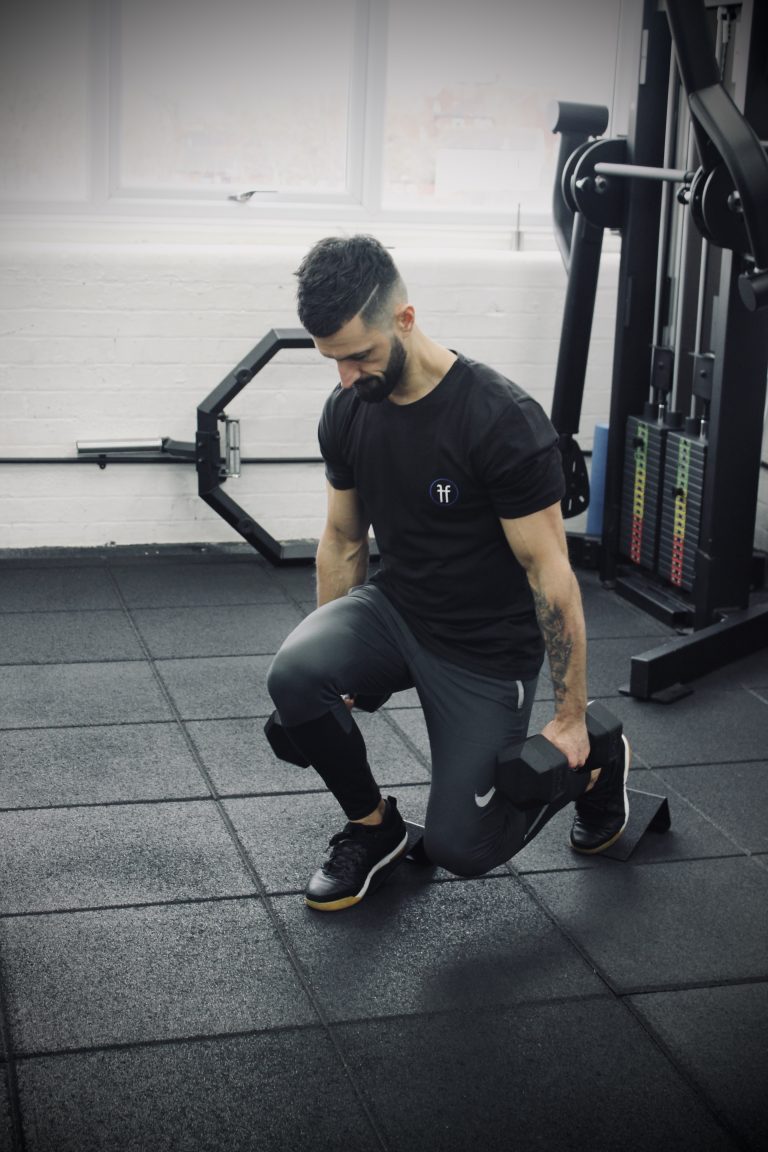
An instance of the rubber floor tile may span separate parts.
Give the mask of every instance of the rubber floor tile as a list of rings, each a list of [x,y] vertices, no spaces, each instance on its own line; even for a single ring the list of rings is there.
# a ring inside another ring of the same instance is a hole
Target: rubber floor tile
[[[322,780],[312,768],[301,768],[276,758],[264,733],[264,718],[253,719],[189,722],[185,725],[220,794],[317,791],[325,788]],[[399,783],[414,783],[429,780],[429,773],[403,740],[399,733],[382,715],[370,715],[355,712],[355,716],[368,747],[370,763],[381,786],[391,787]]]
[[[656,635],[647,633],[643,636],[636,636],[605,638],[590,638],[588,644],[588,689],[590,698],[600,697],[613,699],[619,696],[619,689],[629,682],[632,656],[657,645],[665,639]],[[546,663],[544,673],[549,669]]]
[[[768,983],[724,986],[633,997],[631,1003],[661,1040],[673,1058],[755,1152],[760,1152],[768,1146],[768,1097],[764,1089],[768,1081],[768,1047],[765,1040],[768,1023]]]
[[[625,698],[610,701],[609,706],[624,723],[624,730],[647,766],[660,767],[711,763],[721,764],[764,759],[768,729],[768,704],[753,693],[744,691],[721,691],[698,688],[693,694],[670,705]]]
[[[89,568],[81,566],[66,567],[50,567],[8,568],[0,572],[0,613],[19,612],[39,612],[120,609],[121,603],[108,572],[101,568]]]
[[[484,1007],[569,995],[599,994],[605,986],[513,877],[428,884],[417,888],[388,884],[358,906],[335,914],[311,911],[295,898],[283,897],[272,900],[330,1020]]]
[[[156,658],[172,658],[274,654],[284,639],[302,619],[300,612],[291,604],[272,604],[268,611],[250,606],[225,607],[215,606],[132,610],[132,615],[151,655]]]
[[[173,1044],[130,1050],[83,1053],[20,1062],[18,1078],[28,1152],[198,1152],[335,1152],[342,1148],[362,1152],[379,1152],[381,1147],[327,1036],[315,1028],[184,1044]]]
[[[221,1034],[317,1023],[317,1019],[264,907],[257,900],[247,899],[0,919],[0,946],[12,1046],[16,1054]]]
[[[311,768],[300,768],[277,758],[272,751],[264,732],[265,717],[255,718],[189,721],[184,725],[219,795],[272,793],[312,791],[325,789],[323,782]]]
[[[149,667],[142,662],[0,667],[0,728],[41,728],[170,720],[171,713],[166,700]]]
[[[177,608],[200,605],[237,605],[278,603],[288,598],[271,575],[258,560],[252,562],[238,563],[180,563],[148,564],[144,566],[114,566],[113,572],[126,603],[131,608]]]
[[[438,1016],[367,1021],[335,1027],[342,1048],[356,1072],[390,1152],[412,1152],[413,1148],[445,1152],[535,1150],[570,1150],[574,1152],[619,1148],[624,1152],[648,1152],[652,1147],[672,1152],[736,1152],[736,1146],[623,1006],[611,999],[592,999],[580,1002],[502,1007],[489,1011],[445,1013]],[[599,1053],[599,1087],[595,1061],[585,1058],[585,1053]]]
[[[639,637],[655,637],[654,643],[661,643],[665,637],[676,635],[671,629],[622,598],[616,593],[587,582],[580,580],[583,607],[587,628],[588,643],[596,639]]]
[[[106,660],[139,660],[144,658],[144,651],[126,615],[121,611],[101,612],[61,612],[8,614],[3,616],[0,637],[0,664],[49,664]]]
[[[266,688],[266,676],[272,660],[271,656],[236,656],[223,658],[202,658],[158,661],[156,666],[183,719],[206,719],[262,716],[266,719],[274,707]]]
[[[684,797],[728,836],[733,843],[752,853],[768,852],[768,821],[765,816],[768,809],[768,761],[747,763],[727,763],[656,770],[654,774],[663,787],[667,784],[672,794],[680,794]]]
[[[4,877],[0,899],[0,913],[38,912],[103,906],[253,894],[254,885],[212,801],[195,801],[178,804],[137,804],[0,813],[0,873]]]
[[[0,762],[0,809],[6,808],[166,799],[210,795],[179,725],[171,723],[156,723],[97,727],[25,730],[5,733],[2,738],[2,758]]]
[[[9,1150],[13,1147],[13,1126],[10,1109],[7,1079],[7,1066],[0,1061],[0,1149]]]
[[[704,982],[768,978],[768,919],[763,912],[768,903],[768,872],[746,857],[636,866],[615,861],[615,867],[565,873],[529,875],[525,879],[567,931],[618,991],[635,991]]]

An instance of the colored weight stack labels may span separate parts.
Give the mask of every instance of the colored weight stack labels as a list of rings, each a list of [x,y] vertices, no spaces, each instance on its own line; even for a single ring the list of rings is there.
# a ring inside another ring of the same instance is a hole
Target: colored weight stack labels
[[[693,586],[696,549],[698,545],[707,447],[706,441],[677,432],[671,432],[668,438],[662,503],[658,574],[674,586],[690,592]]]
[[[620,550],[632,563],[651,571],[655,569],[658,545],[659,503],[660,482],[662,474],[667,428],[655,423],[631,415],[627,422],[624,462],[620,527]]]

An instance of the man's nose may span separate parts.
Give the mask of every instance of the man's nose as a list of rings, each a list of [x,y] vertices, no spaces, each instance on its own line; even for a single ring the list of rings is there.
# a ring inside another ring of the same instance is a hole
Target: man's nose
[[[344,388],[349,388],[359,379],[362,374],[359,365],[353,362],[338,362],[337,364],[341,386]]]

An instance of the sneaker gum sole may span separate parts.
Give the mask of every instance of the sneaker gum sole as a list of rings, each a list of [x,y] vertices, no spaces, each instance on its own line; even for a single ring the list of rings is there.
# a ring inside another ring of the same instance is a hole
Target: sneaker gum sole
[[[408,835],[407,829],[403,839],[397,847],[377,864],[367,876],[365,883],[359,892],[354,895],[327,902],[315,901],[305,895],[305,905],[316,910],[332,912],[345,909],[359,903],[369,891],[373,879],[390,864],[397,864],[406,852],[408,844]]]
[[[626,737],[622,735],[622,739],[625,747],[625,760],[624,789],[626,818],[620,829],[616,832],[614,836],[602,844],[594,848],[581,848],[576,846],[571,842],[570,846],[573,851],[580,854],[589,855],[599,854],[614,845],[622,835],[626,829],[629,817],[629,805],[627,793],[627,783],[631,760],[631,747]]]

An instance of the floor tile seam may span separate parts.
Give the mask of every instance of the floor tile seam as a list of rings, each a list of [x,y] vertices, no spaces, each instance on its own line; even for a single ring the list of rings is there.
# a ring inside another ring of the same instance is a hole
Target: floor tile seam
[[[173,796],[139,797],[89,801],[75,801],[67,803],[29,804],[6,806],[0,805],[0,815],[24,812],[46,812],[50,811],[149,806],[158,806],[164,804],[185,804],[203,801],[213,803],[214,799],[209,792]],[[219,791],[219,797],[222,803],[234,800],[253,800],[276,799],[305,796],[327,795],[327,790],[323,788],[272,791],[234,792]],[[420,788],[429,784],[429,780],[418,782],[397,782],[383,785],[400,790]]]
[[[130,612],[155,613],[187,611],[191,609],[204,609],[215,608],[232,609],[245,607],[250,608],[264,608],[273,607],[277,605],[284,606],[293,602],[288,593],[278,594],[279,589],[274,591],[274,596],[244,599],[224,600],[201,600],[195,599],[187,601],[174,599],[172,603],[160,604],[149,602],[133,602],[126,600],[127,607]]]
[[[721,988],[750,987],[768,985],[768,969],[765,976],[724,977],[705,980],[680,981],[663,983],[654,985],[650,984],[622,987],[618,994],[621,999],[626,998],[681,993],[696,991],[713,990]]]
[[[648,764],[646,770],[657,772],[673,772],[684,769],[719,768],[737,766],[752,766],[765,768],[768,763],[766,758],[753,757],[729,758],[726,762],[723,758],[707,761],[687,761],[670,764]]]
[[[674,793],[676,797],[687,805],[701,818],[727,840],[731,844],[740,850],[739,854],[744,854],[751,856],[751,852],[715,820],[706,813],[694,802],[674,786],[674,782],[664,779],[664,787]],[[660,769],[649,769],[652,774]]]
[[[134,798],[123,798],[115,800],[87,801],[30,805],[23,805],[8,807],[0,805],[0,816],[8,814],[90,810],[104,808],[114,809],[119,808],[155,807],[166,804],[181,805],[204,802],[212,804],[213,798],[207,792],[198,794],[194,793],[181,796],[146,797]]]
[[[476,876],[467,877],[449,874],[438,876],[430,875],[429,879],[424,878],[419,885],[428,884],[440,885],[449,884],[465,884],[469,885],[492,881],[515,879],[515,875],[506,873],[491,872]],[[306,890],[302,888],[276,889],[265,889],[265,899],[279,899],[298,896],[303,898]],[[406,861],[406,865],[412,867],[418,872],[432,871],[420,864]]]
[[[129,1041],[77,1045],[69,1047],[38,1049],[19,1049],[14,1052],[14,1060],[18,1066],[30,1061],[49,1060],[81,1056],[106,1054],[178,1047],[192,1047],[205,1044],[226,1042],[266,1036],[316,1032],[325,1036],[326,1032],[322,1024],[315,1022],[284,1024],[225,1032],[197,1033],[179,1036],[169,1036]]]
[[[403,742],[411,753],[424,768],[431,772],[431,756],[423,752],[405,730],[399,726],[395,717],[389,713],[383,706],[379,711],[382,719],[392,731],[394,735]]]
[[[32,1061],[48,1061],[72,1057],[141,1051],[166,1048],[189,1047],[262,1037],[312,1033],[326,1035],[326,1029],[317,1022],[278,1025],[225,1032],[198,1033],[179,1036],[168,1036],[139,1040],[45,1049],[19,1049],[13,1052],[13,1062],[19,1066]],[[468,1014],[468,1008],[443,1008],[425,1011],[391,1013],[335,1019],[330,1022],[330,1031],[337,1032],[349,1027],[451,1019]],[[606,1003],[606,993],[588,993],[579,995],[528,998],[512,1002],[471,1008],[471,1014],[475,1019],[497,1015],[500,1010],[561,1008],[573,1005]]]
[[[265,905],[267,894],[254,889],[253,891],[236,893],[222,893],[202,896],[186,895],[164,900],[135,900],[125,902],[18,911],[10,911],[0,912],[0,926],[3,922],[29,919],[51,919],[58,917],[99,914],[103,913],[141,911],[148,909],[181,908],[228,903],[243,903],[254,902]]]
[[[0,949],[0,1045],[5,1055],[4,1063],[0,1067],[0,1075],[4,1066],[6,1083],[8,1088],[7,1101],[11,1122],[12,1138],[15,1148],[22,1152],[25,1147],[22,1112],[18,1083],[16,1061],[11,1042],[10,1013],[6,992],[2,949]]]
[[[701,1105],[707,1114],[727,1135],[741,1152],[750,1152],[752,1145],[714,1102],[705,1084],[701,1083],[692,1070],[687,1067],[683,1059],[675,1053],[673,1049],[647,1019],[643,1016],[632,1002],[628,1000],[624,1006],[651,1043],[674,1071]]]
[[[178,725],[176,719],[158,719],[123,720],[102,722],[61,724],[22,726],[0,727],[0,732],[4,733],[25,732],[35,733],[79,730],[86,731],[93,729],[104,729],[128,727],[161,726],[177,729]]]
[[[274,599],[270,598],[219,601],[197,600],[187,602],[175,601],[171,604],[158,605],[154,603],[130,603],[129,608],[130,612],[162,613],[187,611],[191,609],[208,609],[265,608],[292,603],[292,599],[287,594]],[[11,617],[82,615],[123,613],[122,606],[117,607],[63,606],[52,608],[39,606],[26,608],[0,608],[0,619]]]
[[[129,654],[121,654],[118,658],[112,657],[95,658],[91,657],[80,659],[75,658],[67,660],[30,660],[8,661],[0,660],[0,668],[68,668],[80,666],[100,666],[120,664],[130,664],[139,665],[147,661],[143,654],[134,656]]]
[[[391,1024],[419,1021],[446,1020],[469,1016],[476,1020],[486,1017],[496,1018],[500,1011],[516,1011],[520,1009],[559,1008],[584,1004],[602,1004],[613,1002],[613,998],[606,992],[586,992],[579,994],[562,994],[550,996],[534,996],[511,1000],[501,1000],[497,1003],[428,1009],[419,1009],[412,1012],[386,1012],[369,1015],[334,1018],[331,1023],[332,1028],[341,1029],[349,1026]]]
[[[563,924],[528,880],[525,874],[518,874],[516,878],[521,887],[547,919],[580,957],[587,966],[604,985],[608,991],[614,998],[618,999],[617,989],[607,973],[591,955],[567,926]]]
[[[292,943],[288,932],[270,901],[266,897],[266,887],[253,861],[219,795],[202,757],[192,737],[187,731],[182,716],[151,655],[129,611],[116,577],[110,572],[111,580],[133,630],[146,653],[152,673],[194,759],[200,773],[216,803],[217,812],[248,876],[255,885],[258,893],[264,900],[265,909],[277,938],[307,1000],[325,1030],[341,1069],[367,1119],[371,1131],[382,1152],[387,1152],[387,1144],[380,1125],[360,1090],[345,1054],[330,1031],[329,1023],[322,1003]]]
[[[515,870],[515,875],[542,876],[546,875],[569,874],[576,872],[594,872],[599,865],[598,860],[608,861],[613,866],[630,867],[634,869],[656,868],[671,865],[678,865],[754,858],[754,854],[743,848],[733,852],[695,856],[684,856],[644,860],[622,859],[606,855],[601,857],[598,853],[593,857],[594,863],[574,864],[570,866],[549,867]]]
[[[47,608],[38,607],[25,609],[8,609],[0,608],[0,619],[4,620],[10,617],[35,617],[39,616],[48,617],[55,616],[122,615],[122,610],[119,605],[115,607],[69,607]]]
[[[13,1061],[18,1065],[35,1060],[51,1060],[76,1056],[137,1051],[162,1048],[187,1047],[277,1035],[301,1034],[314,1032],[326,1036],[327,1029],[319,1022],[308,1022],[277,1025],[225,1032],[198,1033],[181,1036],[170,1036],[127,1041],[46,1049],[18,1049],[13,1052]],[[349,1026],[393,1024],[416,1021],[445,1020],[468,1014],[469,1009],[442,1008],[424,1011],[390,1013],[334,1019],[329,1022],[329,1030],[337,1032]],[[605,993],[587,993],[579,995],[527,998],[507,1003],[472,1007],[471,1013],[474,1018],[498,1015],[499,1010],[533,1009],[606,1002],[608,998]]]
[[[139,655],[122,654],[118,657],[99,657],[90,656],[81,658],[44,660],[23,660],[9,661],[0,659],[0,667],[68,667],[80,665],[101,665],[105,664],[142,663],[149,659],[165,663],[202,660],[217,660],[273,656],[275,651],[251,651],[234,654],[230,651],[198,653],[184,656],[172,656],[154,653],[146,645],[147,656],[144,651]]]
[[[748,693],[756,698],[760,703],[768,705],[768,687],[760,685],[750,687],[745,685],[744,688]],[[765,695],[761,694],[765,691]]]

